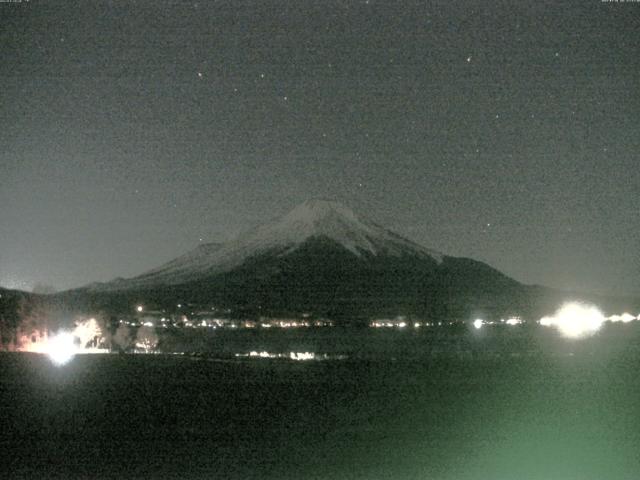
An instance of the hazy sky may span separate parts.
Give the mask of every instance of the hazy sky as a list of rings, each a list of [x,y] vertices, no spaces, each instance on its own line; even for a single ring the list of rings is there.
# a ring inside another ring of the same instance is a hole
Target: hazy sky
[[[177,1],[25,1],[0,5],[0,286],[29,289],[38,282],[60,289],[142,273],[204,242],[229,239],[247,228],[281,215],[309,197],[332,196],[414,241],[450,254],[480,259],[523,282],[602,292],[640,293],[640,3],[531,1],[454,2],[326,1],[249,2]]]

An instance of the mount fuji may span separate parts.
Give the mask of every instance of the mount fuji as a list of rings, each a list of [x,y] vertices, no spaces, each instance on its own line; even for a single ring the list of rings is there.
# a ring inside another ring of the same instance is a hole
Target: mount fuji
[[[161,266],[133,278],[89,285],[80,290],[102,304],[116,301],[123,305],[135,301],[143,301],[169,308],[178,302],[221,306],[243,316],[308,314],[338,318],[368,318],[379,315],[407,315],[455,317],[477,311],[503,312],[526,301],[528,288],[487,265],[471,259],[454,257],[423,247],[379,225],[338,202],[327,200],[308,200],[275,221],[256,228],[229,242],[205,244]]]
[[[308,246],[309,242],[324,241],[343,254],[350,254],[357,259],[370,261],[377,257],[414,257],[434,263],[442,262],[443,254],[427,249],[379,226],[366,218],[359,216],[350,209],[335,201],[314,199],[304,202],[276,221],[256,228],[227,243],[211,243],[205,244],[157,268],[130,279],[122,279],[102,284],[93,284],[93,289],[117,290],[175,285],[202,279],[214,275],[230,271],[262,256],[286,257]]]

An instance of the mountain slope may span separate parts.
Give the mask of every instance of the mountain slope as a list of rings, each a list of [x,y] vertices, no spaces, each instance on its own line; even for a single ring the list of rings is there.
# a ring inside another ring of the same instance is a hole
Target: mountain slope
[[[240,316],[268,315],[298,315],[306,312],[333,318],[369,318],[380,315],[415,315],[439,317],[455,317],[464,313],[466,306],[490,309],[497,305],[505,307],[523,291],[521,285],[485,264],[471,260],[444,256],[439,263],[428,256],[373,254],[355,255],[329,239],[316,237],[305,242],[301,247],[286,255],[266,255],[254,257],[236,269],[200,280],[178,285],[167,286],[140,293],[155,303],[161,303],[166,299],[185,299],[202,304],[211,303],[232,309]]]
[[[324,238],[358,258],[382,255],[398,257],[408,255],[440,262],[444,256],[438,252],[427,249],[381,227],[337,202],[325,200],[309,200],[275,222],[258,227],[230,242],[222,244],[206,244],[164,265],[134,278],[89,286],[93,290],[129,290],[182,284],[233,270],[250,259],[263,255],[287,256],[312,239]]]
[[[487,265],[470,259],[451,257],[418,245],[382,227],[336,202],[311,199],[274,222],[256,228],[230,242],[204,245],[160,267],[133,278],[89,286],[74,294],[75,298],[88,300],[95,308],[111,309],[116,305],[125,310],[140,301],[171,310],[178,304],[214,305],[230,311],[239,317],[248,317],[310,314],[317,316],[346,319],[370,318],[381,315],[412,315],[435,318],[459,318],[473,314],[502,315],[520,313],[529,306],[529,289]]]

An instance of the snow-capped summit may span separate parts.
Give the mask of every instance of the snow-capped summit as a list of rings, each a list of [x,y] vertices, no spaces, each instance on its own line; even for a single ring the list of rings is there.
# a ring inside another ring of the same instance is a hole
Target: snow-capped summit
[[[299,205],[276,222],[258,228],[253,231],[252,243],[256,246],[272,247],[277,246],[289,246],[290,250],[312,237],[325,237],[337,243],[359,257],[362,253],[378,254],[399,255],[412,252],[430,256],[439,261],[441,257],[440,253],[426,249],[383,228],[371,221],[358,215],[351,209],[336,201],[321,199],[311,199]]]
[[[140,276],[115,283],[104,284],[103,288],[116,290],[164,285],[174,285],[201,279],[211,275],[227,272],[241,265],[248,259],[263,255],[284,256],[295,251],[311,239],[327,239],[358,257],[383,255],[399,257],[405,255],[409,255],[432,259],[437,262],[442,261],[442,254],[425,248],[381,227],[338,202],[324,199],[313,199],[304,202],[276,221],[261,226],[239,236],[234,240],[220,244],[213,243],[202,245],[192,251]]]

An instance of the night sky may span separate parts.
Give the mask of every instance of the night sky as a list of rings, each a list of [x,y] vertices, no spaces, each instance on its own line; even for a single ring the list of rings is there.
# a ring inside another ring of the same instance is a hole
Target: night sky
[[[25,1],[0,4],[0,286],[28,290],[41,283],[60,289],[142,273],[205,242],[228,240],[244,230],[282,215],[307,198],[331,196],[414,241],[453,255],[480,259],[523,282],[596,292],[640,294],[640,3],[584,1],[400,2],[378,1],[198,2],[158,1]]]

